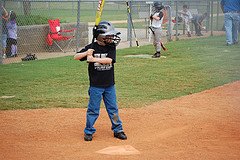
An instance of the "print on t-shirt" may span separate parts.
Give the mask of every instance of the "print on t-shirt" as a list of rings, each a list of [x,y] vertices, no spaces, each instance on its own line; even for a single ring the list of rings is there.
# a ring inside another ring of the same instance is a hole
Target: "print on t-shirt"
[[[94,63],[94,69],[99,71],[110,70],[112,68],[112,64],[105,64],[97,63],[98,62]],[[106,58],[107,57],[107,53],[95,53],[94,56],[96,58]]]

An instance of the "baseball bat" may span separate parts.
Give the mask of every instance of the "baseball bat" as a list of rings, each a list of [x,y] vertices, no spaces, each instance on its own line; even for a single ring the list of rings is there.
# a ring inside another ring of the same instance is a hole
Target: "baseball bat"
[[[134,34],[135,39],[137,47],[139,47],[139,43],[137,39],[135,29],[133,23],[131,12],[130,8],[129,3],[130,2],[126,1],[127,9],[129,16],[132,27]]]
[[[93,43],[95,38],[97,38],[95,34],[95,32],[99,23],[100,23],[103,10],[104,4],[105,4],[105,0],[99,0],[96,12],[95,25],[93,29],[93,34],[92,43]]]

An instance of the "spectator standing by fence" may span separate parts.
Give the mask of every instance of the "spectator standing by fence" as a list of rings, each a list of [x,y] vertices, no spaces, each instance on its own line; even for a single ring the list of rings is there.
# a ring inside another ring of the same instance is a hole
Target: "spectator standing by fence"
[[[6,9],[5,10],[4,6],[2,6],[2,40],[1,38],[2,44],[2,50],[3,58],[7,57],[6,56],[6,52],[7,40],[7,31],[8,33],[7,29],[6,24],[8,20],[8,13]]]
[[[8,32],[7,45],[6,49],[6,53],[7,57],[16,57],[17,55],[17,28],[16,17],[16,13],[12,11],[9,12],[10,16],[9,14],[9,19],[6,25]]]
[[[224,14],[224,26],[226,34],[226,43],[229,47],[229,45],[237,44],[238,42],[238,32],[240,12],[240,0],[221,0],[221,8]]]

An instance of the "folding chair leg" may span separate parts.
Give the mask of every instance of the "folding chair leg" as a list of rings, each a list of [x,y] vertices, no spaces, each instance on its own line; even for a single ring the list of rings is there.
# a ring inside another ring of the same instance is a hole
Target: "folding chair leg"
[[[60,46],[57,42],[53,41],[62,52],[66,53]]]
[[[66,53],[65,49],[66,50],[70,48],[75,52],[75,50],[70,46],[73,40],[72,38],[70,41],[69,39],[69,42],[65,45],[63,46],[65,47],[61,47],[56,41],[52,41],[55,43],[53,44],[56,44],[59,49],[63,52]]]
[[[66,49],[71,48],[74,52],[75,50],[69,45],[72,43],[73,39],[71,39],[67,45]]]

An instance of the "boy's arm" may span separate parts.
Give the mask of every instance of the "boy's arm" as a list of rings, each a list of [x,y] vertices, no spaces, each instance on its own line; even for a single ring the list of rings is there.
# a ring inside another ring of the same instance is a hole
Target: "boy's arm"
[[[188,14],[182,11],[180,11],[177,13],[184,15],[184,16],[188,16]]]
[[[188,16],[191,20],[192,16],[192,15],[190,11],[185,12],[181,11],[178,12],[178,13],[183,15],[184,16]]]
[[[160,20],[160,17],[155,15],[154,15],[152,16],[151,17],[151,18],[156,20]]]
[[[112,59],[107,57],[108,58],[98,58],[94,57],[91,55],[90,54],[87,58],[87,62],[95,62],[103,64],[111,64],[112,63]]]
[[[202,26],[201,22],[197,22],[197,24],[200,28]]]
[[[3,16],[6,18],[8,16],[8,12],[7,11],[4,7],[5,6],[2,6],[3,14],[4,12]]]
[[[161,20],[163,17],[163,12],[160,12],[159,15],[155,15],[151,16],[153,19],[157,20]]]
[[[207,17],[203,15],[205,14],[202,15],[202,16],[198,18],[197,23],[198,21],[199,26],[202,26],[203,20]]]
[[[79,53],[77,53],[74,57],[75,60],[80,60],[85,57],[88,56],[92,56],[94,49],[88,49],[87,51]]]

